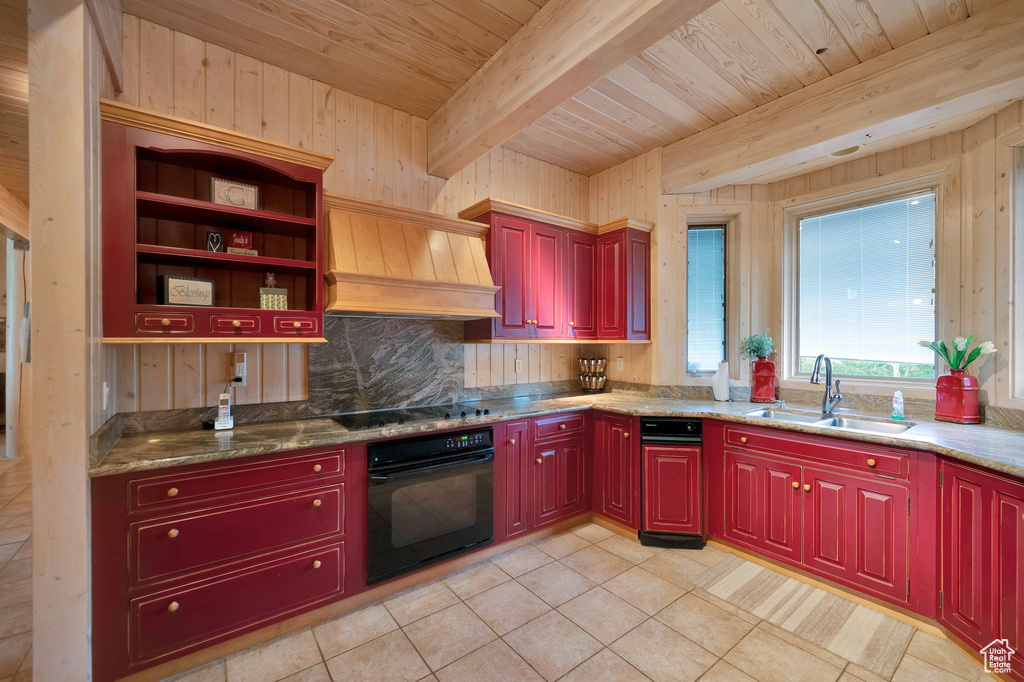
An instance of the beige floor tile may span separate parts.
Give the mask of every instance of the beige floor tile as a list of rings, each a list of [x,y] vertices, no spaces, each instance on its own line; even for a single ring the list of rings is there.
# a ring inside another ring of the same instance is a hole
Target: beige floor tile
[[[531,545],[526,545],[493,558],[493,563],[506,573],[514,578],[554,561],[549,555]]]
[[[653,615],[684,594],[686,590],[663,579],[641,568],[636,566],[604,583],[603,587],[649,615]]]
[[[485,561],[452,574],[444,579],[445,584],[461,599],[466,599],[510,580],[512,578],[490,561]]]
[[[686,554],[686,557],[691,559],[706,566],[712,566],[718,562],[731,554],[712,545],[706,545],[702,550],[669,550],[675,552],[682,552]]]
[[[466,655],[498,637],[465,603],[459,603],[404,627],[403,630],[432,671],[436,671]]]
[[[555,559],[559,559],[572,553],[588,547],[591,543],[577,535],[570,532],[566,532],[543,539],[534,543],[536,547]]]
[[[32,627],[32,606],[31,602],[27,602],[20,604],[4,608],[0,608],[0,638],[4,638],[31,631]]]
[[[0,530],[0,546],[12,543],[19,543],[23,542],[31,537],[32,528],[30,524],[16,528],[11,528]]]
[[[328,660],[327,666],[333,680],[349,682],[414,682],[430,675],[429,669],[403,631],[396,630]]]
[[[493,630],[499,635],[503,635],[534,619],[550,610],[550,606],[517,582],[512,581],[493,588],[466,600],[466,604]]]
[[[724,660],[739,669],[763,682],[823,682],[837,680],[843,669],[835,666],[779,638],[774,636],[759,628],[755,628],[726,655]]]
[[[931,682],[962,682],[963,678],[939,667],[909,654],[904,656],[892,679],[892,682],[917,682],[925,679]]]
[[[399,626],[384,606],[378,603],[331,619],[313,628],[314,635],[324,658],[332,658],[360,645],[398,628]]]
[[[529,664],[503,641],[498,639],[438,671],[436,677],[441,682],[540,682],[544,679],[532,669]]]
[[[650,619],[612,644],[609,648],[643,673],[656,681],[669,680],[688,682],[697,679],[717,661],[717,657],[658,621]]]
[[[921,631],[916,631],[911,641],[906,653],[928,662],[944,670],[969,680],[976,679],[981,666],[947,640]]]
[[[225,661],[222,659],[209,664],[180,674],[163,682],[226,682],[226,676]]]
[[[719,660],[714,666],[700,678],[700,682],[755,682],[756,679],[744,673],[723,660]]]
[[[655,616],[660,621],[704,648],[719,656],[723,656],[752,629],[754,625],[731,614],[690,593],[683,596]]]
[[[556,607],[585,592],[594,587],[595,583],[560,563],[552,563],[518,577],[518,581],[552,607]]]
[[[419,682],[438,682],[438,678],[435,675],[431,674],[421,679]]]
[[[608,645],[647,619],[648,615],[601,587],[597,587],[573,599],[559,607],[558,611],[567,617],[605,645]]]
[[[692,594],[714,605],[727,612],[755,625],[762,622],[759,617],[731,603],[712,594],[701,588],[697,587],[692,590]]]
[[[504,640],[542,676],[549,681],[556,680],[596,653],[602,648],[599,642],[565,617],[554,610],[505,635]]]
[[[325,664],[321,662],[317,665],[284,678],[279,682],[331,682],[331,678],[328,672]]]
[[[612,651],[606,648],[574,669],[563,678],[561,682],[645,682],[650,679]]]
[[[847,666],[843,674],[840,679],[844,682],[888,682],[886,679],[856,664],[851,662]]]
[[[0,583],[8,583],[22,580],[31,579],[31,571],[32,559],[11,560],[0,572]]]
[[[310,667],[322,661],[321,655],[311,630],[305,629],[251,648],[226,658],[227,678],[228,682],[274,682]]]
[[[21,580],[4,583],[0,589],[0,608],[30,602],[32,598],[32,581],[30,577]]]
[[[592,546],[562,558],[561,563],[594,582],[599,584],[631,568],[633,564],[617,556],[598,546]]]
[[[645,547],[640,544],[638,540],[629,539],[619,535],[615,535],[597,543],[598,546],[634,564],[638,564],[659,554],[660,551]]]
[[[614,535],[614,532],[595,523],[587,523],[571,529],[570,531],[585,540],[591,543],[596,543]]]
[[[780,628],[766,621],[761,621],[756,627],[792,645],[797,647],[814,656],[825,661],[835,667],[842,668],[848,665],[848,660],[818,645],[804,639],[795,634]]]
[[[459,602],[459,598],[441,581],[436,581],[408,589],[385,599],[383,603],[392,616],[399,625],[403,626],[444,609]]]
[[[0,640],[0,678],[12,676],[20,670],[20,665],[31,647],[32,637],[30,631],[22,634]]]
[[[651,573],[686,590],[692,589],[691,579],[708,568],[702,564],[698,563],[676,553],[664,552],[643,562],[639,566]]]

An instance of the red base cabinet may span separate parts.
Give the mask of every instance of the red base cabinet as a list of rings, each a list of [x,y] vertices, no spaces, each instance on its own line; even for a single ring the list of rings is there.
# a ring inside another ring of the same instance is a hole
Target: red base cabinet
[[[978,649],[995,640],[1005,639],[1016,652],[1012,658],[1012,677],[1024,680],[1024,481],[944,461],[941,465],[941,484],[942,570],[940,622]]]
[[[504,424],[504,443],[502,447],[502,455],[496,468],[495,487],[495,499],[503,498],[503,502],[496,505],[495,543],[513,538],[528,532],[530,504],[529,500],[530,444],[530,420],[520,420]],[[499,442],[498,437],[500,427],[495,428],[495,440]]]
[[[642,527],[644,531],[655,532],[699,535],[703,533],[701,492],[701,449],[696,447],[644,445],[642,451],[643,509]]]
[[[641,506],[641,470],[638,420],[627,416],[613,414],[598,413],[594,418],[595,453],[594,462],[594,510],[599,513],[626,526],[639,530]]]

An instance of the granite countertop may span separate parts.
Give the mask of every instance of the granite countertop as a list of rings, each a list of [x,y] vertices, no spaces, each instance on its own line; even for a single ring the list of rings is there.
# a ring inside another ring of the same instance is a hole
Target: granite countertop
[[[490,400],[479,403],[493,412],[487,416],[386,426],[372,432],[349,430],[327,417],[241,426],[229,431],[197,430],[126,435],[116,442],[107,454],[90,468],[90,476],[96,477],[311,448],[478,426],[518,418],[593,408],[633,416],[679,416],[708,418],[902,448],[924,450],[969,462],[1011,475],[1024,477],[1024,432],[979,425],[959,425],[935,421],[930,414],[923,416],[908,414],[907,421],[916,425],[900,435],[882,435],[759,418],[743,414],[767,405],[739,402],[700,401],[645,397],[621,393]],[[811,413],[821,410],[813,406],[789,404],[786,409]],[[887,416],[839,409],[836,414],[883,418]]]

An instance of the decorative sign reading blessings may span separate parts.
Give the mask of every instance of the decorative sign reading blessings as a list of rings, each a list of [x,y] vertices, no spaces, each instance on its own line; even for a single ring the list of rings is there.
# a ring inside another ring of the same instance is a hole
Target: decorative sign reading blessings
[[[209,307],[214,305],[214,282],[210,280],[169,276],[160,276],[160,304],[167,305],[196,306],[204,306]]]

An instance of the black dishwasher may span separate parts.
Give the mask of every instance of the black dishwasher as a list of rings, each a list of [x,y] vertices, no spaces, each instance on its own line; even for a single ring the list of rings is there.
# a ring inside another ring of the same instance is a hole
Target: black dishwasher
[[[697,418],[651,417],[641,419],[643,510],[642,526],[638,536],[642,545],[691,549],[701,549],[704,545],[701,451],[702,437],[702,420]]]

